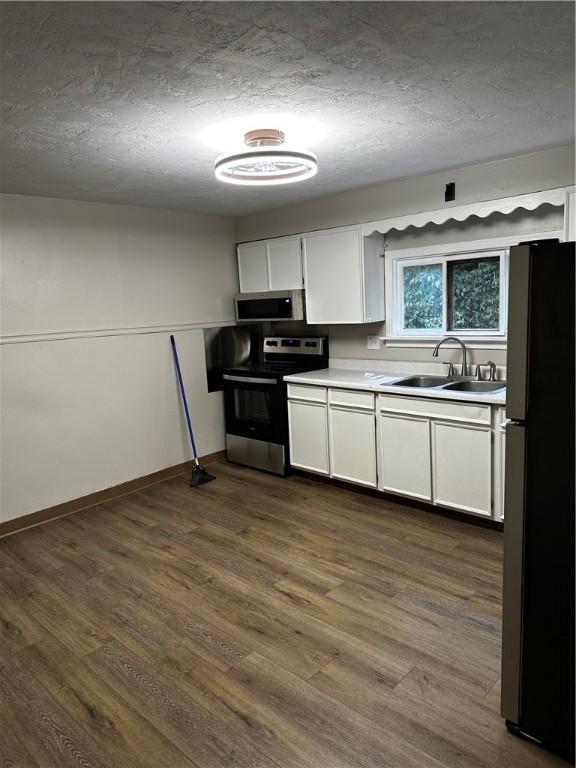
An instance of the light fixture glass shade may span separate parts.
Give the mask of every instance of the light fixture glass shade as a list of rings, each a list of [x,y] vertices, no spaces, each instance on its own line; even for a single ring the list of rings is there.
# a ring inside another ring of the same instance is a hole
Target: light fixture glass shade
[[[302,149],[294,150],[281,147],[285,137],[281,131],[269,130],[252,131],[246,134],[245,141],[250,148],[237,153],[223,155],[217,158],[214,166],[216,178],[229,184],[260,186],[286,184],[305,180],[316,175],[318,167],[317,159],[313,152]]]

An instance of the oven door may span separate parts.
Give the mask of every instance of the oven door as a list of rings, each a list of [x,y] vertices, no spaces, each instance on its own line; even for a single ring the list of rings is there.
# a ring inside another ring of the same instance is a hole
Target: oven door
[[[263,375],[245,376],[223,373],[226,430],[227,434],[283,445],[285,436],[285,408],[282,381]]]

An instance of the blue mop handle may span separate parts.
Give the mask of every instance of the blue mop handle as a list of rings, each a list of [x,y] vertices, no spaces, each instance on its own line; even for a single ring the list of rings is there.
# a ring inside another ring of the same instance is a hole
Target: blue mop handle
[[[174,337],[172,334],[170,338],[179,385],[184,407],[193,453],[193,458],[197,461],[198,459],[196,446],[193,433],[187,400],[182,377],[175,341]]]

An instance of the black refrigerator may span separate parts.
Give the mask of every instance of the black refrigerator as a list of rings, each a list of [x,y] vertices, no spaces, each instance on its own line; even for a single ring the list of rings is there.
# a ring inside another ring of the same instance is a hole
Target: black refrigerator
[[[574,468],[575,458],[574,317],[575,243],[542,242],[511,247],[509,281],[505,478],[502,713],[510,732],[529,739],[570,760],[574,760],[574,521],[575,517]]]

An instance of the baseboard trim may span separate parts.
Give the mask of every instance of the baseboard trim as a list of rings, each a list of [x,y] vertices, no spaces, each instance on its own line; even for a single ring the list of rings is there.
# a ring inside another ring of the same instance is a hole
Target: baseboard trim
[[[0,523],[0,537],[4,536],[77,512],[137,491],[146,487],[190,472],[195,462],[187,461],[158,471],[85,496],[81,497],[7,521]],[[201,464],[209,464],[225,458],[225,451],[223,450],[200,457]]]

